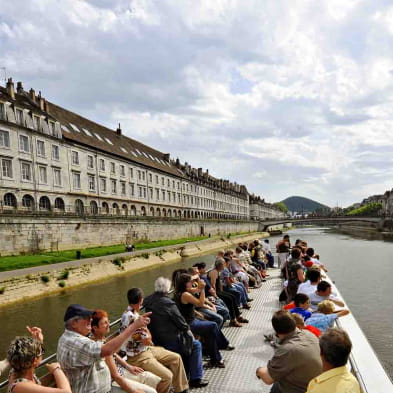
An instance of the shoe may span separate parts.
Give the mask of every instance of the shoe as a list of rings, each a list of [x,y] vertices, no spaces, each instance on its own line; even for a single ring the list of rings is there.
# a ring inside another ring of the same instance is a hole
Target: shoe
[[[224,347],[224,350],[231,351],[235,349],[235,347],[229,344],[228,345],[225,349]]]
[[[204,379],[196,379],[194,380],[190,380],[189,385],[190,388],[201,388],[206,387],[209,383],[210,382]]]
[[[225,368],[225,365],[223,361],[222,360],[220,361],[209,361],[206,365],[206,367],[211,368]]]
[[[251,307],[251,305],[250,307],[247,303],[246,305],[243,305],[243,309],[245,309],[249,310]]]
[[[255,299],[251,298],[248,298],[247,301],[249,302],[251,302]]]
[[[238,320],[238,322],[243,323],[248,323],[250,322],[246,319],[242,317],[239,317]]]
[[[237,321],[230,321],[229,326],[232,327],[242,327],[241,323],[240,323]]]

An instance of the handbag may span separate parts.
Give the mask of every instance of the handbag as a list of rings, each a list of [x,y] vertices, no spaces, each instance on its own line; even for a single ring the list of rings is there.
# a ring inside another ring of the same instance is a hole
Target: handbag
[[[180,348],[179,349],[179,353],[184,356],[190,356],[192,352],[193,343],[194,337],[191,331],[187,330],[188,331],[182,331],[178,333],[178,340]]]

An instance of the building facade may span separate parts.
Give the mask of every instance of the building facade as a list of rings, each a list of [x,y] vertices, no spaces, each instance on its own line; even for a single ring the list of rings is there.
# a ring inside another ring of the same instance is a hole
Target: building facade
[[[146,216],[191,219],[245,220],[279,216],[280,212],[271,205],[257,202],[257,212],[250,213],[250,196],[245,186],[212,177],[207,170],[198,169],[171,159],[169,154],[165,154],[123,135],[120,127],[115,131],[109,129],[49,102],[32,90],[26,92],[19,81],[15,92],[13,81],[9,78],[6,88],[0,86],[0,212],[5,213],[35,212],[40,214],[79,215]]]

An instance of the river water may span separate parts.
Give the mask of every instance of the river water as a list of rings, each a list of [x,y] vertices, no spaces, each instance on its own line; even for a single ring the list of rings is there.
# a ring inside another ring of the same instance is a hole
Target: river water
[[[305,240],[320,254],[321,260],[328,267],[330,276],[335,282],[340,291],[391,378],[393,377],[393,355],[392,351],[393,341],[393,308],[392,301],[387,298],[392,291],[391,281],[393,277],[393,242],[376,239],[370,240],[360,234],[356,236],[341,233],[325,228],[313,228],[298,228],[288,232],[293,240],[300,238]],[[31,301],[0,310],[0,319],[1,323],[0,358],[5,355],[8,344],[13,337],[25,334],[25,325],[40,326],[44,329],[47,354],[55,352],[57,340],[63,330],[63,317],[66,307],[72,303],[80,303],[90,308],[99,308],[107,310],[111,318],[116,319],[126,307],[126,292],[133,286],[142,287],[147,295],[152,292],[155,278],[161,275],[169,277],[175,268],[191,266],[194,262],[203,261],[209,266],[213,261],[213,255],[205,255],[197,258],[188,258],[179,263],[159,267],[143,272],[127,275],[73,290],[69,289],[62,294]],[[275,244],[277,237],[271,237],[271,244]]]

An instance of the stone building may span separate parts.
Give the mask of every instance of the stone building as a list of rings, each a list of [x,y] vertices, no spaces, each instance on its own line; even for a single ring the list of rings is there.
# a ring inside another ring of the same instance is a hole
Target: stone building
[[[188,163],[182,164],[177,160],[172,160],[170,156],[123,135],[120,126],[114,131],[49,102],[32,89],[27,93],[19,81],[15,92],[13,81],[9,79],[5,88],[0,86],[0,158],[1,162],[0,185],[0,212],[5,213],[22,213],[26,211],[44,214],[96,216],[108,215],[117,216],[147,216],[180,218],[250,220],[249,194],[245,186],[212,177],[207,170],[192,168]],[[278,210],[262,202],[259,218],[278,216]],[[258,218],[258,212],[252,218]]]
[[[272,218],[281,218],[286,217],[286,214],[282,212],[282,211],[272,204],[265,202],[266,201],[259,196],[255,196],[253,193],[249,198],[250,210],[250,219],[255,220],[262,220]]]

